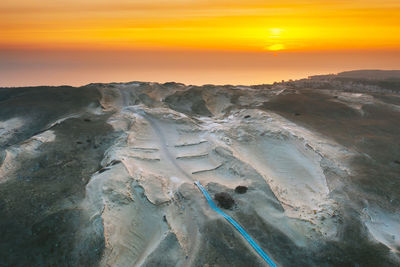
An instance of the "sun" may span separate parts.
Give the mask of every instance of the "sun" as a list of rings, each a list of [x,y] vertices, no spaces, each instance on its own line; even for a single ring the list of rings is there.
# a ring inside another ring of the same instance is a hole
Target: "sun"
[[[286,30],[279,28],[272,28],[268,30],[269,32],[269,36],[267,37],[272,38],[279,38],[283,35],[281,34]]]

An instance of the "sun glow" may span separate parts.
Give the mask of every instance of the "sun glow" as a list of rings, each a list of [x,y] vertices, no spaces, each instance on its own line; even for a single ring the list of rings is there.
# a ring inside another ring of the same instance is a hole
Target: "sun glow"
[[[400,2],[392,0],[339,1],[311,0],[306,2],[298,0],[284,0],[279,3],[268,1],[251,0],[241,3],[231,0],[200,1],[180,0],[131,1],[125,0],[83,0],[62,0],[56,1],[44,0],[34,4],[31,0],[0,1],[0,48],[36,48],[51,49],[55,48],[82,49],[167,49],[263,51],[294,50],[298,51],[331,50],[398,50],[400,46]]]
[[[282,33],[282,32],[286,31],[284,29],[274,28],[270,29],[269,30],[269,38],[280,38]]]
[[[277,51],[282,50],[286,47],[282,44],[272,44],[274,45],[270,45],[267,49],[271,51]]]

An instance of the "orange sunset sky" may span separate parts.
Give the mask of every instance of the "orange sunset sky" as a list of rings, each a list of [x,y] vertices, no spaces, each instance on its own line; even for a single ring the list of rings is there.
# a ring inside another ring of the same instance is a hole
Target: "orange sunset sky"
[[[254,83],[269,82],[283,78],[298,78],[303,75],[359,68],[376,68],[389,69],[400,68],[400,0],[323,1],[319,0],[300,1],[296,0],[265,1],[255,0],[240,1],[228,0],[157,0],[153,1],[123,0],[43,0],[39,1],[25,0],[1,0],[0,5],[0,86],[68,83],[76,85],[88,82],[129,80],[178,81],[189,83]]]

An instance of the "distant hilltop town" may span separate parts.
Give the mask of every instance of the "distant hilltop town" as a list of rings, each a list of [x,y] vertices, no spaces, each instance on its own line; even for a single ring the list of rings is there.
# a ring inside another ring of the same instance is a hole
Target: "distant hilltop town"
[[[400,94],[400,70],[355,70],[353,71],[348,71],[335,74],[317,75],[309,76],[308,78],[297,80],[293,80],[278,82],[274,83],[272,87],[277,88],[277,87],[298,89],[302,88],[323,89],[331,89],[355,92],[380,92]]]

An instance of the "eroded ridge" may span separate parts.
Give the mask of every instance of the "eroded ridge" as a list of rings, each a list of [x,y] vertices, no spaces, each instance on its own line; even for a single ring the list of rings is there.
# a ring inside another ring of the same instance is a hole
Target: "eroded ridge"
[[[0,89],[0,209],[0,265],[11,266],[69,265],[76,266],[263,266],[264,262],[226,221],[209,207],[194,181],[199,181],[224,212],[245,229],[279,266],[343,266],[352,265],[397,266],[399,262],[399,197],[400,150],[397,145],[400,98],[390,91],[365,90],[354,83],[343,89],[336,88],[337,80],[316,80],[311,78],[306,80],[256,86],[190,86],[174,83],[159,84],[142,82],[96,84],[80,87]],[[330,87],[318,88],[329,81],[335,81]]]

